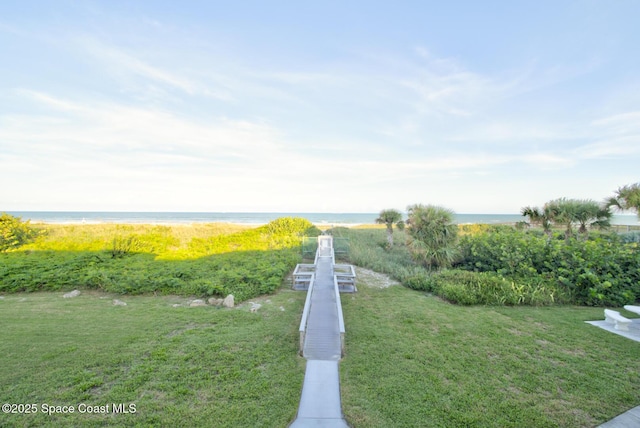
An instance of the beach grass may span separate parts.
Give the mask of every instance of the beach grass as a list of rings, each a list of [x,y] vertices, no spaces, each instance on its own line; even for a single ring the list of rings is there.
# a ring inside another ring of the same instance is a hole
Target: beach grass
[[[253,226],[244,224],[222,223],[200,223],[163,225],[141,224],[121,224],[111,223],[89,224],[54,224],[36,223],[32,225],[40,231],[40,238],[34,243],[24,246],[23,249],[68,251],[72,250],[95,251],[108,250],[112,248],[114,238],[122,236],[152,236],[171,240],[170,250],[185,249],[194,238],[203,239],[209,239],[217,236],[235,234],[252,228]]]

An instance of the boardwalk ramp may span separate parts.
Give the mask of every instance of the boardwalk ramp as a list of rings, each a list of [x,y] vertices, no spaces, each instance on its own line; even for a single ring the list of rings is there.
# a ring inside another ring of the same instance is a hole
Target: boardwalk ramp
[[[344,349],[344,327],[338,282],[334,273],[335,261],[331,236],[319,236],[313,276],[307,290],[307,296],[300,326],[300,343],[301,353],[307,360],[305,376],[297,418],[290,426],[295,428],[306,427],[348,427],[341,410],[339,375],[339,361],[342,357]]]

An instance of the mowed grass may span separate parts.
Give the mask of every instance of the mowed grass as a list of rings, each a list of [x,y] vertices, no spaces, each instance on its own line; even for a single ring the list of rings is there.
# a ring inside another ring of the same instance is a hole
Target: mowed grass
[[[256,313],[250,313],[248,304],[232,309],[205,307],[187,308],[188,297],[118,296],[85,290],[78,298],[64,299],[61,293],[22,293],[6,295],[0,300],[0,353],[0,403],[36,403],[39,411],[35,414],[0,414],[0,426],[32,427],[89,426],[206,426],[226,427],[255,426],[271,427],[285,426],[295,418],[304,374],[304,360],[297,356],[299,319],[304,301],[304,293],[284,291],[257,300],[263,305]],[[54,406],[76,406],[76,413],[47,415],[41,413],[43,404]],[[110,406],[111,414],[80,414],[77,407],[81,403],[93,406]],[[113,414],[113,404],[135,404],[135,413]],[[114,297],[124,301],[128,306],[113,306]]]
[[[583,321],[603,319],[602,309],[575,307],[459,307],[423,293],[396,286],[384,289],[373,288],[360,281],[357,294],[341,296],[346,327],[346,354],[340,366],[343,411],[349,423],[357,427],[592,427],[640,404],[640,344],[590,325]],[[622,310],[629,318],[634,315]]]

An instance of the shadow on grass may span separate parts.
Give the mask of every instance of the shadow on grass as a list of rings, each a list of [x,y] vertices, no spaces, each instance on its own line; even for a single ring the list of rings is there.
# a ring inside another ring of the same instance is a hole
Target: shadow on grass
[[[255,250],[236,251],[204,256],[194,259],[176,260],[158,258],[154,253],[130,253],[116,257],[107,251],[18,251],[0,255],[0,293],[68,290],[76,288],[92,289],[123,294],[142,294],[149,293],[223,297],[232,293],[238,302],[264,294],[272,293],[281,285],[283,280],[301,258],[299,248],[282,249],[261,251]]]

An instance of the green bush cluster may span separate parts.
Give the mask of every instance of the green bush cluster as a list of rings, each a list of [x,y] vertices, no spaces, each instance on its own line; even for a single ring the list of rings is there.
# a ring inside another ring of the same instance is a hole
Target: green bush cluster
[[[453,270],[429,271],[413,261],[400,232],[396,232],[394,249],[385,250],[385,235],[383,229],[333,229],[332,233],[349,238],[351,247],[349,262],[389,275],[409,288],[433,293],[452,302],[460,304],[517,305],[543,305],[569,303],[594,306],[619,306],[635,303],[640,296],[640,249],[634,239],[613,234],[593,233],[587,238],[565,240],[564,234],[558,233],[551,238],[539,230],[523,231],[504,225],[480,226],[461,226],[459,243],[461,255]]]
[[[207,255],[238,251],[245,251],[258,250],[267,251],[300,246],[303,236],[316,236],[321,233],[311,222],[302,218],[290,218],[286,217],[277,219],[265,225],[234,234],[225,234],[204,238],[194,238],[190,241],[185,250],[175,252],[170,256],[177,257],[201,257]]]
[[[131,226],[118,227],[116,236],[110,242],[107,236],[82,238],[80,243],[69,239],[62,245],[66,250],[50,249],[62,246],[50,240],[43,240],[19,251],[2,254],[0,258],[0,292],[59,290],[82,287],[126,294],[158,293],[204,296],[224,296],[231,294],[239,301],[275,291],[300,259],[300,243],[304,233],[316,233],[313,225],[305,219],[279,219],[267,225],[229,234],[220,234],[204,238],[194,237],[184,247],[176,248],[180,240],[173,235],[171,227],[135,228]],[[84,244],[92,250],[83,249]]]
[[[192,260],[154,260],[152,256],[141,254],[113,259],[108,253],[85,253],[33,252],[28,255],[15,252],[0,260],[0,292],[39,291],[43,290],[50,291],[82,287],[124,294],[138,294],[151,293],[208,296],[225,296],[232,293],[239,301],[275,291],[298,260],[297,250],[281,250],[269,253],[261,252],[229,253]]]
[[[5,252],[19,247],[27,243],[36,238],[38,234],[38,230],[34,228],[28,222],[23,222],[21,218],[12,216],[6,213],[2,213],[0,216],[0,252]]]
[[[534,282],[551,290],[555,290],[567,295],[573,303],[592,306],[620,306],[634,303],[640,296],[640,252],[637,242],[625,243],[617,234],[593,234],[587,239],[564,239],[564,235],[555,235],[551,238],[535,231],[524,232],[509,228],[502,228],[497,230],[462,237],[461,242],[462,258],[457,266],[463,269],[480,272],[491,272],[519,283],[529,284]]]

